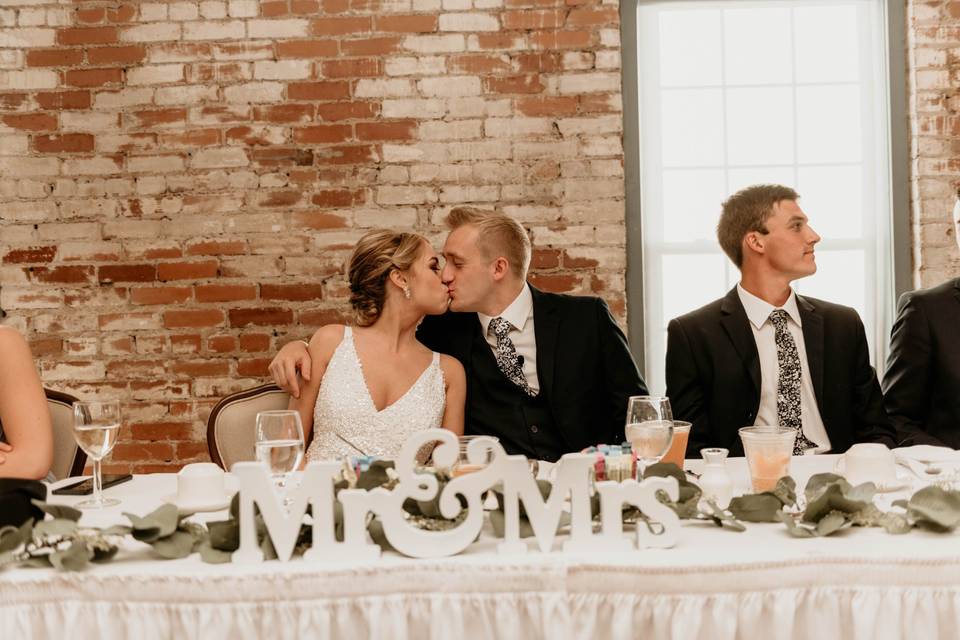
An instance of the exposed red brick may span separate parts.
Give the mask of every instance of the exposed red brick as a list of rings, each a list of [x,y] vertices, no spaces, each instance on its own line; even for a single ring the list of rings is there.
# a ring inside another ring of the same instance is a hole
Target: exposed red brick
[[[316,14],[320,8],[320,2],[317,0],[290,0],[291,13],[295,15],[309,15]]]
[[[69,284],[86,283],[90,283],[94,282],[94,267],[83,265],[77,265],[75,266],[60,266],[48,268],[44,267],[34,267],[30,268],[31,278],[37,282],[50,283],[65,283]]]
[[[275,17],[289,15],[289,5],[287,0],[270,1],[266,0],[261,0],[261,15],[264,17]]]
[[[541,9],[537,10],[505,11],[501,16],[503,29],[512,30],[526,30],[556,28],[563,26],[567,13],[566,9]]]
[[[204,442],[178,442],[176,446],[176,454],[178,462],[192,462],[205,461],[209,460],[208,444]]]
[[[609,113],[620,112],[622,109],[622,103],[618,97],[607,94],[586,94],[579,96],[578,100],[579,110],[583,113]]]
[[[529,41],[532,48],[547,49],[570,49],[589,48],[595,44],[597,40],[597,34],[593,31],[576,31],[559,30],[555,31],[544,31],[531,33],[529,36]]]
[[[312,120],[314,113],[314,105],[310,104],[285,104],[283,105],[275,105],[263,107],[258,107],[254,109],[254,120],[278,123],[284,123],[308,121]]]
[[[34,113],[28,114],[18,114],[4,115],[2,118],[3,123],[12,128],[34,131],[54,130],[58,128],[58,120],[56,116],[48,114]]]
[[[566,26],[588,26],[615,25],[619,23],[619,17],[618,8],[614,6],[607,6],[603,7],[599,7],[579,8],[571,10],[566,22]]]
[[[211,285],[199,285],[195,286],[196,297],[198,302],[225,302],[256,299],[257,295],[257,287],[254,285],[209,284]]]
[[[524,97],[516,99],[516,107],[523,115],[530,116],[552,116],[556,117],[565,116],[570,116],[576,114],[578,102],[577,97],[541,96],[536,97]]]
[[[56,255],[57,246],[36,246],[10,250],[4,256],[3,263],[47,263],[53,260]]]
[[[570,256],[567,252],[563,251],[563,264],[565,268],[572,269],[586,269],[598,267],[599,263],[596,259],[584,257],[578,257]]]
[[[41,338],[33,339],[29,341],[31,353],[36,357],[63,354],[63,339],[56,337]]]
[[[234,336],[224,335],[212,336],[207,339],[207,346],[208,350],[218,353],[225,353],[235,351],[237,350],[237,340]]]
[[[477,45],[480,49],[486,50],[505,49],[515,49],[523,46],[522,36],[518,34],[506,32],[493,32],[491,33],[476,33]]]
[[[579,283],[579,276],[571,274],[542,274],[534,273],[530,275],[530,281],[536,287],[543,290],[556,293],[565,293],[575,290]]]
[[[174,458],[174,453],[173,446],[168,443],[153,442],[147,443],[130,443],[120,442],[115,445],[111,454],[111,459],[128,460],[136,460],[142,462],[160,460],[171,462]]]
[[[0,93],[0,108],[9,109],[16,109],[29,101],[29,95],[25,93]]]
[[[299,202],[302,197],[301,191],[297,190],[289,190],[285,191],[273,191],[261,194],[257,204],[264,207],[288,207]]]
[[[91,24],[102,22],[105,18],[106,14],[105,8],[79,8],[75,13],[78,23]]]
[[[381,32],[418,33],[425,33],[437,31],[438,25],[438,17],[435,15],[379,15],[374,17],[374,30]]]
[[[178,304],[188,301],[191,297],[191,287],[138,287],[130,289],[130,299],[133,304],[153,305],[162,304]]]
[[[378,103],[372,102],[340,102],[336,103],[320,104],[316,108],[316,116],[319,121],[337,121],[349,119],[367,119],[376,117],[379,113],[379,107]]]
[[[321,0],[321,4],[324,14],[334,14],[346,12],[350,10],[350,0]]]
[[[312,196],[311,201],[314,205],[330,208],[348,207],[363,202],[363,192],[361,191],[346,189],[325,189],[317,192]]]
[[[338,42],[334,40],[324,38],[315,40],[299,40],[278,42],[276,46],[277,58],[312,58],[335,57],[338,53]]]
[[[163,315],[163,323],[166,328],[196,328],[217,326],[223,323],[224,319],[224,315],[223,311],[216,309],[203,309],[201,310],[176,310],[166,311]]]
[[[161,281],[203,279],[212,278],[217,276],[219,268],[219,263],[215,260],[210,260],[206,261],[167,263],[160,263],[157,268],[157,278]]]
[[[311,229],[328,229],[345,228],[348,222],[341,216],[321,211],[304,211],[294,213],[294,222],[300,227]]]
[[[36,151],[42,153],[73,152],[91,152],[94,148],[94,135],[83,133],[71,133],[73,134],[51,135],[34,136],[33,144]]]
[[[235,241],[201,241],[190,244],[185,252],[189,255],[237,255],[245,253],[246,249],[246,242],[241,240]]]
[[[287,325],[293,323],[293,312],[289,309],[274,307],[259,307],[256,308],[232,309],[228,311],[230,326],[242,328],[251,325],[265,326],[282,325]]]
[[[38,104],[42,109],[49,110],[82,109],[88,109],[91,105],[91,96],[90,91],[84,90],[73,90],[75,91],[51,92],[40,92],[35,95]]]
[[[140,282],[155,281],[157,269],[155,265],[145,264],[119,264],[117,265],[106,265],[98,267],[98,278],[101,283],[106,282]]]
[[[242,376],[259,377],[265,377],[269,375],[269,365],[272,360],[271,358],[260,358],[256,359],[247,359],[239,360],[237,364],[237,373]]]
[[[176,247],[157,247],[153,248],[149,248],[143,252],[143,257],[147,259],[167,259],[178,258],[182,256],[182,251]]]
[[[493,77],[485,78],[484,81],[488,91],[494,93],[514,94],[521,93],[539,93],[544,90],[544,85],[541,80],[539,75],[533,74],[525,75],[502,77]]]
[[[311,21],[310,30],[313,35],[344,35],[371,31],[372,27],[372,18],[367,16],[351,17],[323,18]]]
[[[559,267],[561,254],[560,250],[548,249],[535,249],[532,253],[530,267],[533,269],[550,269]]]
[[[451,71],[478,74],[498,73],[510,71],[512,67],[509,57],[504,55],[482,54],[468,54],[456,56],[449,58],[449,63]]]
[[[192,439],[194,434],[193,424],[186,422],[150,422],[152,423],[131,424],[131,436],[134,441],[147,441],[168,440],[179,441]]]
[[[185,335],[174,335],[170,336],[170,343],[172,351],[177,354],[192,353],[199,353],[201,346],[201,336],[196,334],[187,334]]]
[[[386,122],[356,123],[356,131],[357,139],[361,141],[378,141],[409,140],[413,139],[418,124],[413,120],[404,120],[402,121]]]
[[[118,68],[105,68],[101,69],[80,69],[68,70],[65,74],[65,84],[70,86],[87,87],[101,86],[120,83],[122,79],[122,70]]]
[[[346,40],[341,41],[340,48],[344,55],[384,55],[396,52],[400,49],[401,38],[397,36],[381,37]]]
[[[253,149],[251,159],[257,164],[264,167],[295,166],[309,166],[313,164],[315,158],[313,150],[296,147],[272,147],[274,148],[257,149]]]
[[[63,28],[58,30],[57,35],[57,43],[63,45],[74,45],[107,44],[117,42],[118,39],[116,27],[110,26],[104,26],[102,27],[85,27]]]
[[[331,60],[322,62],[321,67],[323,75],[328,78],[348,78],[375,77],[383,74],[381,60],[374,58],[357,58],[355,59],[349,59]],[[335,96],[322,99],[339,99]],[[349,93],[340,97],[345,98],[349,97]]]
[[[175,123],[185,123],[187,116],[187,110],[183,108],[177,108],[173,109],[147,110],[133,112],[132,115],[136,122],[137,126],[144,127],[151,127],[162,124]]]
[[[554,52],[541,52],[539,53],[521,53],[513,56],[513,62],[517,71],[524,72],[538,72],[547,73],[561,70],[561,58],[562,54]]]
[[[26,60],[27,66],[34,67],[43,67],[74,66],[82,63],[83,57],[83,49],[32,49],[27,52]]]
[[[309,301],[323,299],[323,286],[318,284],[263,284],[261,287],[261,299],[268,300]]]
[[[347,311],[342,308],[334,309],[323,309],[307,311],[301,311],[298,315],[297,321],[300,326],[307,327],[317,327],[335,323],[340,324],[350,323],[351,319]]]
[[[133,21],[136,16],[136,7],[132,4],[123,4],[116,7],[107,9],[107,21],[113,23],[128,23]]]
[[[168,367],[173,374],[184,375],[191,377],[200,377],[223,376],[229,375],[229,362],[222,360],[192,361],[172,361]]]
[[[341,145],[343,146],[327,147],[321,148],[316,150],[316,162],[319,164],[358,164],[367,163],[375,160],[376,156],[375,148],[371,145]]]
[[[343,142],[349,140],[352,136],[352,127],[349,125],[317,125],[313,126],[294,129],[294,141],[300,143],[330,143]]]
[[[220,129],[197,129],[183,132],[169,133],[160,133],[158,137],[159,144],[163,147],[167,148],[172,147],[193,147],[216,146],[220,144]]]
[[[344,81],[326,82],[297,82],[288,84],[288,97],[292,100],[340,100],[348,98],[350,93],[349,83]]]
[[[94,65],[115,64],[134,64],[143,61],[146,54],[144,45],[130,45],[128,46],[106,47],[95,47],[87,49],[87,54],[89,62]]]
[[[271,336],[267,334],[241,334],[239,338],[240,349],[246,352],[261,352],[271,350]]]

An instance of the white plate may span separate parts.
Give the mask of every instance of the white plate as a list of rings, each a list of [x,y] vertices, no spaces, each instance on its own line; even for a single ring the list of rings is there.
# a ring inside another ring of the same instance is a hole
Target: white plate
[[[910,459],[922,462],[943,463],[960,462],[960,452],[948,447],[944,447],[929,445],[912,445],[914,446],[896,448],[892,451],[897,455]]]
[[[174,504],[178,509],[181,514],[186,515],[199,512],[207,512],[223,510],[228,508],[233,497],[233,493],[225,493],[221,498],[215,501],[205,502],[178,502],[176,494],[169,495],[164,498],[163,502]]]

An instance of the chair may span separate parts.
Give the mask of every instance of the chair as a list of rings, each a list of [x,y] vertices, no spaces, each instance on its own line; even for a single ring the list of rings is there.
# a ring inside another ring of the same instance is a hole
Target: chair
[[[44,388],[53,430],[54,455],[51,471],[57,480],[82,474],[86,462],[87,456],[77,444],[73,432],[73,403],[77,401],[75,397],[68,394]]]
[[[220,400],[214,407],[208,420],[207,441],[211,460],[228,471],[235,462],[255,460],[255,420],[258,412],[270,410],[287,409],[289,401],[289,395],[274,384],[266,384],[247,390],[228,395]]]

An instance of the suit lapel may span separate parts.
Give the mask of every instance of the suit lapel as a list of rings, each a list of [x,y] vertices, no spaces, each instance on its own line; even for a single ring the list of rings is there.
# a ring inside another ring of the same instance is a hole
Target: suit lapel
[[[546,393],[549,398],[553,387],[555,363],[556,345],[559,335],[560,315],[549,296],[530,286],[533,302],[534,326],[537,358],[537,375],[542,393]]]
[[[721,305],[721,323],[734,346],[744,366],[748,371],[759,398],[761,384],[761,373],[759,363],[759,358],[755,339],[751,330],[749,320],[737,293],[736,286],[724,298]]]
[[[815,306],[797,294],[796,298],[802,322],[802,330],[811,378],[818,406],[823,407],[824,347],[824,335],[823,316],[816,311]]]

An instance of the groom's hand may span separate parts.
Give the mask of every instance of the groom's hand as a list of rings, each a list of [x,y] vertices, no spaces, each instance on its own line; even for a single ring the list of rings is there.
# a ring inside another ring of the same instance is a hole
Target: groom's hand
[[[300,390],[298,376],[298,370],[303,379],[309,381],[311,376],[311,361],[305,341],[294,341],[283,346],[277,355],[270,363],[269,370],[275,382],[280,388],[289,393],[295,398],[299,398]]]

